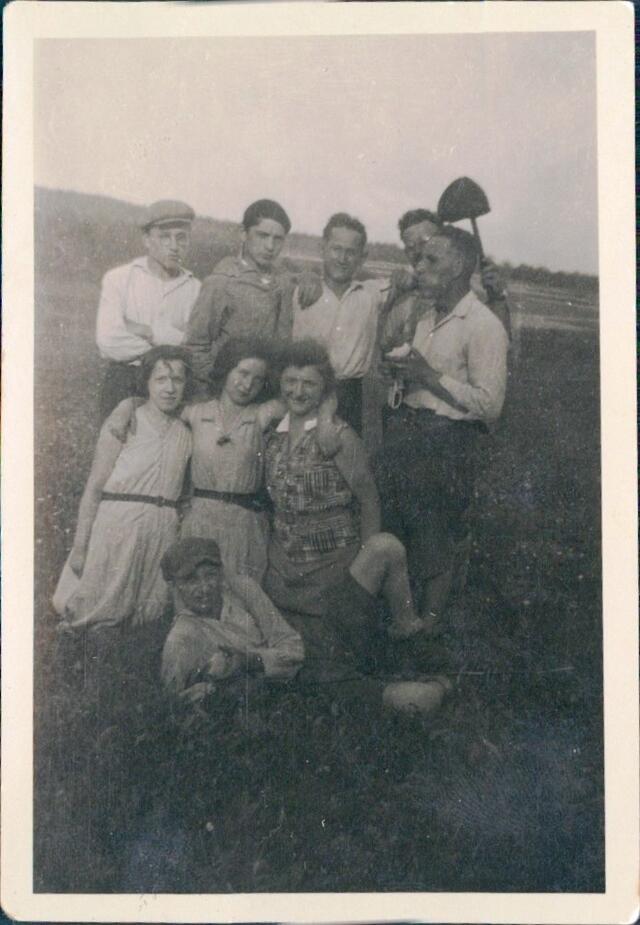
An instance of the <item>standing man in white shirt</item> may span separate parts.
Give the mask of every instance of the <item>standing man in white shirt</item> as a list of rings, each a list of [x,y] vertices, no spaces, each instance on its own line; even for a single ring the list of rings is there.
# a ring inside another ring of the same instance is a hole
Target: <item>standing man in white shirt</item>
[[[105,418],[120,401],[136,393],[140,359],[151,347],[161,345],[179,345],[183,341],[191,310],[200,290],[200,282],[182,266],[190,247],[191,226],[196,213],[189,205],[179,201],[161,200],[148,207],[140,223],[146,255],[109,271],[104,275],[97,317],[96,341],[101,356],[110,361],[102,388],[100,407],[101,419]]]
[[[307,308],[301,307],[298,290],[293,295],[293,340],[312,338],[327,348],[337,380],[338,415],[353,427],[358,434],[362,434],[362,382],[373,361],[376,348],[379,314],[387,299],[390,289],[390,280],[373,279],[360,281],[355,278],[366,257],[367,234],[364,225],[357,219],[345,213],[337,213],[330,218],[323,232],[322,252],[323,262],[322,294],[319,299]]]
[[[406,383],[402,405],[389,416],[384,445],[377,459],[376,473],[383,509],[383,528],[399,537],[407,548],[410,574],[421,614],[431,629],[438,630],[449,593],[457,547],[467,538],[465,515],[473,493],[475,458],[479,435],[500,416],[506,391],[508,334],[498,317],[471,292],[470,283],[478,258],[474,237],[458,228],[446,225],[425,241],[416,269],[421,301],[410,352],[389,362],[392,374]]]

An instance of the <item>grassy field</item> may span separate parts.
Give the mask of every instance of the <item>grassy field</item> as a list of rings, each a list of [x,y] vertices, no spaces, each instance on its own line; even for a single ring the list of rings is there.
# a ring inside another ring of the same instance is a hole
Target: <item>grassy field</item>
[[[72,539],[78,502],[89,468],[97,427],[97,399],[103,369],[92,344],[97,284],[51,270],[37,280],[36,405],[36,726],[34,887],[37,891],[198,892],[305,891],[598,891],[604,889],[598,346],[595,326],[521,326],[519,356],[502,422],[488,445],[472,513],[474,547],[467,590],[451,611],[451,635],[460,666],[458,692],[436,721],[372,716],[359,706],[340,713],[319,698],[304,699],[292,689],[276,693],[257,687],[233,690],[216,707],[173,724],[157,694],[152,650],[132,640],[129,664],[112,668],[108,653],[82,643],[60,643],[48,601]]]

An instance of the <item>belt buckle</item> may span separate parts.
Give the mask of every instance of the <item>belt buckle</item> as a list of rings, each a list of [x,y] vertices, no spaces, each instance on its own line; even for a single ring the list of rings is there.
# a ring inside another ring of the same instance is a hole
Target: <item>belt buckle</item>
[[[160,497],[157,501],[157,505],[161,508],[168,506],[169,503],[164,497]]]

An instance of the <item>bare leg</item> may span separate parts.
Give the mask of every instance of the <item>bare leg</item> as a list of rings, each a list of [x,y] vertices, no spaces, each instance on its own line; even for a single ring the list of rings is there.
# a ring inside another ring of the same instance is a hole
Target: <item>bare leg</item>
[[[438,632],[442,626],[443,617],[449,597],[453,575],[453,567],[425,581],[422,608],[422,616],[425,627],[425,631],[432,634]]]
[[[390,609],[392,620],[389,630],[390,635],[397,637],[409,636],[423,627],[423,623],[415,612],[408,577],[405,548],[393,534],[377,533],[368,540],[351,565],[350,570],[352,577],[372,595],[382,593]]]

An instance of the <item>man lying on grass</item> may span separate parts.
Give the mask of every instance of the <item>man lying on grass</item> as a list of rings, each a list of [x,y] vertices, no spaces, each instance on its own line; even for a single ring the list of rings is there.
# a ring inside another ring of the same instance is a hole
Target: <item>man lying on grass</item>
[[[215,690],[215,683],[243,675],[262,673],[268,679],[284,680],[293,678],[304,660],[301,637],[288,625],[260,587],[250,576],[224,572],[219,546],[214,540],[189,536],[177,542],[168,549],[161,562],[162,575],[174,591],[175,619],[164,646],[161,672],[164,685],[169,693],[194,702]]]
[[[423,681],[385,680],[364,671],[367,660],[372,670],[393,658],[396,671],[406,670],[406,658],[413,660],[421,647],[410,625],[394,626],[388,634],[378,625],[371,592],[385,587],[397,592],[406,582],[403,547],[391,536],[386,540],[380,535],[365,545],[350,570],[350,607],[342,594],[342,610],[310,639],[307,664],[303,664],[303,645],[300,635],[292,629],[253,579],[224,572],[216,541],[194,537],[181,540],[169,549],[162,560],[163,576],[174,589],[176,616],[163,650],[162,679],[168,695],[193,704],[214,693],[217,686],[243,677],[263,675],[266,680],[287,681],[294,678],[306,692],[319,687],[339,699],[361,700],[400,710],[427,714],[437,709],[452,685],[443,674]]]

